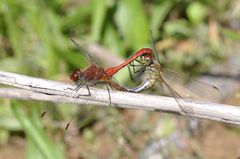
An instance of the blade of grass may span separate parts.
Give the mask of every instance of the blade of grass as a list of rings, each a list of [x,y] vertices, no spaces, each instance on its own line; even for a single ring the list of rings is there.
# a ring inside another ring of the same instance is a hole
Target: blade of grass
[[[93,42],[98,42],[100,40],[102,31],[103,31],[103,26],[105,19],[107,11],[107,5],[106,0],[92,0],[92,14],[93,12],[92,16],[92,20],[91,31],[92,29],[91,36],[91,40],[95,41]]]
[[[26,152],[25,155],[26,153],[26,158],[29,159],[34,159],[32,158],[37,159],[44,159],[45,157],[38,149],[34,143],[34,141],[29,138],[27,138]]]
[[[172,2],[174,1],[162,1],[162,2],[156,5],[155,3],[152,7],[151,13],[152,12],[151,20],[150,24],[151,22],[151,29],[155,34],[158,30],[160,26],[161,27],[163,23],[164,20],[172,8],[174,3]]]
[[[71,32],[71,29],[77,30],[77,28],[81,29],[83,28],[82,25],[85,25],[89,18],[88,15],[90,15],[90,7],[92,7],[88,4],[84,4],[84,5],[77,6],[77,7],[71,10],[68,11],[70,12],[65,14],[67,14],[65,18],[64,19],[60,19],[62,24],[61,25],[62,30],[65,31],[70,30]]]
[[[57,148],[48,138],[42,127],[39,126],[38,121],[32,120],[34,119],[28,116],[28,115],[24,113],[22,109],[24,107],[20,107],[20,105],[15,102],[17,101],[13,101],[11,107],[12,105],[12,109],[17,119],[18,119],[24,130],[24,131],[30,140],[32,140],[35,145],[45,158],[50,159],[62,159],[64,158],[62,153]]]
[[[20,37],[21,37],[20,31],[19,27],[20,27],[18,23],[16,25],[16,21],[20,20],[19,19],[19,15],[18,17],[21,8],[13,1],[14,2],[9,1],[5,1],[5,3],[3,3],[4,7],[5,7],[4,12],[4,19],[6,23],[7,29],[7,33],[10,40],[12,46],[14,50],[14,52],[17,58],[21,58],[23,50],[21,43]],[[14,12],[12,11],[13,9],[14,11]],[[9,9],[11,8],[12,10]]]
[[[123,1],[119,1],[117,8],[118,7],[115,17],[116,23],[122,35],[123,35],[125,44],[131,46],[133,50],[137,50],[147,45],[149,41],[149,37],[148,33],[149,31],[149,27],[146,14],[145,14],[142,1],[137,0],[130,0],[132,1],[126,0],[121,0]]]

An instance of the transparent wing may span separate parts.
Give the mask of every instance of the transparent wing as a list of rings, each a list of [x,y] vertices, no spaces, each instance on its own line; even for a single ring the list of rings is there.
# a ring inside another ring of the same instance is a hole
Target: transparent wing
[[[93,56],[82,46],[75,40],[72,38],[70,38],[73,43],[78,50],[83,54],[90,64],[94,65],[99,66],[97,62]]]
[[[156,84],[160,85],[161,89],[161,93],[164,95],[167,95],[173,97],[177,103],[182,112],[186,115],[191,114],[193,111],[191,107],[190,107],[186,104],[184,96],[183,97],[176,88],[177,87],[172,86],[172,83],[168,81],[166,77],[163,74],[162,69],[157,69],[151,68],[149,69],[150,73],[150,77],[152,73],[154,75],[153,79],[157,80],[157,82]],[[158,75],[159,77],[159,78],[157,77]]]
[[[177,89],[179,93],[182,97],[187,98],[201,99],[205,100],[216,101],[220,99],[221,99],[222,95],[220,90],[215,86],[209,84],[196,80],[188,79],[186,78],[182,75],[173,71],[164,69],[166,70],[163,70],[163,76],[166,81],[170,81],[167,83],[171,83],[171,85],[176,91]],[[181,87],[182,85],[182,89]]]
[[[85,104],[88,102],[90,94],[87,92],[83,94],[79,94],[77,91],[83,87],[87,86],[86,85],[85,81],[84,81],[76,84],[76,87],[68,93],[66,94],[61,95],[57,100],[55,105],[51,105],[50,109],[47,110],[42,113],[41,117],[45,120],[47,114],[54,120],[59,119],[57,120],[59,121],[54,123],[57,128],[61,128],[66,130],[65,135],[65,136],[69,137],[75,135],[77,131],[78,128],[74,124],[72,125],[73,121],[74,123],[77,118],[77,114],[82,111],[80,110],[84,107],[80,106],[81,107],[72,105],[71,106],[70,112],[69,109],[70,104],[67,104],[68,100],[64,97],[77,98],[82,98],[80,99],[84,102],[82,103]],[[62,114],[70,114],[66,116],[68,116],[71,118],[66,121],[63,120],[67,120],[63,118],[64,115]]]
[[[160,65],[160,61],[157,50],[154,43],[154,38],[153,37],[152,30],[150,30],[150,39],[151,47],[153,50],[153,55],[155,62],[156,60],[159,65]]]
[[[220,99],[222,95],[221,96],[221,91],[216,87],[212,85],[196,80],[191,80],[187,79],[183,76],[182,75],[170,70],[163,70],[163,76],[168,82],[169,78],[171,81],[167,83],[171,83],[171,86],[176,86],[176,83],[178,83],[178,86],[187,84],[187,86],[182,89],[178,91],[181,96],[187,98],[205,99],[209,100],[216,101]],[[154,55],[154,62],[157,62],[160,66],[160,62],[157,51],[154,45],[153,34],[152,36],[152,31],[150,31],[150,38],[153,51]],[[180,88],[176,89],[177,90]],[[172,84],[171,82],[172,80]]]
[[[186,105],[186,104],[183,97],[174,89],[169,85],[167,81],[160,81],[159,79],[159,81],[161,84],[163,88],[163,91],[171,95],[175,100],[182,111],[185,115],[192,114],[193,112],[192,108]]]

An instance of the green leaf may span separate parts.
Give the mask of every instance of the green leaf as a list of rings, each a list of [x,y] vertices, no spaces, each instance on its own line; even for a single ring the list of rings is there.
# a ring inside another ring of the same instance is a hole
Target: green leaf
[[[142,2],[138,0],[123,0],[118,2],[117,11],[115,16],[115,20],[119,30],[120,30],[121,34],[123,35],[125,44],[129,46],[135,50],[137,50],[149,44],[149,27],[146,14],[145,14]]]
[[[103,38],[103,44],[109,48],[110,48],[111,52],[115,54],[116,55],[126,55],[126,53],[121,41],[117,33],[117,30],[111,25],[113,24],[109,24],[107,25],[106,26],[106,27]]]
[[[166,17],[170,11],[173,6],[173,1],[162,1],[162,2],[156,5],[154,4],[151,10],[152,14],[151,19],[151,29],[153,33],[156,33],[159,28],[163,23],[163,21]]]
[[[91,12],[90,7],[91,7],[89,2],[89,4],[82,5],[78,6],[75,8],[69,11],[65,17],[61,19],[61,26],[62,30],[66,31],[69,30],[73,29],[79,31],[79,29],[83,29],[82,25],[83,26],[86,25],[88,21],[89,17],[87,16],[89,16]]]
[[[190,21],[195,25],[197,25],[203,22],[204,18],[205,19],[207,15],[207,7],[205,7],[202,3],[198,2],[194,2],[192,3],[191,3],[188,7],[186,11],[187,13],[187,15]]]
[[[178,19],[180,20],[169,21],[164,24],[164,30],[168,37],[169,36],[173,36],[177,38],[183,38],[190,37],[192,34],[192,29],[191,29],[189,24],[188,21],[187,21],[183,19]]]
[[[46,133],[43,129],[39,124],[39,117],[37,120],[34,116],[32,117],[24,113],[23,108],[25,107],[20,107],[21,105],[15,101],[13,101],[11,107],[12,105],[12,109],[16,117],[19,121],[26,134],[28,139],[32,141],[34,145],[43,156],[47,159],[63,159],[63,155],[59,149],[49,140]],[[32,112],[34,115],[34,109],[36,109],[36,108],[33,104]]]
[[[91,38],[91,40],[97,42],[100,40],[102,31],[103,31],[103,25],[105,20],[108,7],[107,6],[106,0],[92,0],[92,14],[93,12],[92,17],[92,22],[91,31],[92,29],[91,35],[92,33]]]
[[[228,29],[222,29],[222,31],[224,35],[225,36],[232,39],[233,40],[240,41],[240,32],[235,31]]]

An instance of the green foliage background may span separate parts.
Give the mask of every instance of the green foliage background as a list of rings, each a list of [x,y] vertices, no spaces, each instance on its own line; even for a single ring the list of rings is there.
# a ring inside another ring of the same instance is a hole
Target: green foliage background
[[[240,34],[230,25],[232,21],[239,20],[240,12],[230,13],[234,6],[235,2],[226,0],[217,1],[205,0],[151,0],[147,1],[133,0],[88,0],[90,1],[66,0],[30,0],[26,1],[20,0],[1,0],[0,5],[0,70],[15,72],[50,79],[59,79],[60,77],[67,76],[72,69],[78,67],[83,68],[87,66],[81,54],[77,53],[70,42],[69,37],[73,35],[86,43],[91,43],[96,42],[107,48],[113,53],[122,57],[127,58],[134,52],[144,47],[149,47],[149,30],[152,29],[157,42],[157,48],[166,51],[160,55],[163,64],[188,73],[195,74],[206,71],[209,67],[217,61],[226,57],[225,51],[226,49],[225,42],[233,40],[240,40]],[[49,140],[39,121],[40,108],[44,105],[51,105],[45,103],[10,101],[5,99],[1,101],[0,114],[0,141],[4,144],[10,136],[10,132],[15,131],[24,131],[26,134],[27,145],[26,158],[64,158],[62,151],[64,148],[64,143],[54,146],[53,141]],[[183,41],[191,45],[190,49],[179,49],[173,46],[181,46]],[[217,37],[212,36],[208,31],[212,24],[218,29],[213,30]],[[88,120],[97,120],[94,116]],[[121,114],[115,110],[114,113]]]

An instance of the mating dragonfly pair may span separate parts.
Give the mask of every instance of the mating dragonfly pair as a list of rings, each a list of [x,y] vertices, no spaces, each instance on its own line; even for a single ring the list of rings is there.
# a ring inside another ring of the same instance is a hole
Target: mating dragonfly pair
[[[184,108],[184,97],[188,97],[188,93],[181,94],[183,93],[178,93],[169,83],[166,78],[171,78],[176,81],[186,82],[185,78],[181,75],[173,71],[165,69],[161,66],[158,54],[154,45],[152,34],[151,35],[151,42],[152,48],[144,48],[135,53],[133,56],[118,66],[106,69],[99,67],[92,56],[82,47],[78,44],[75,40],[71,39],[74,45],[78,48],[81,53],[83,53],[91,65],[84,71],[82,71],[79,69],[74,70],[70,75],[70,79],[75,82],[77,86],[75,91],[79,90],[79,89],[84,86],[88,89],[89,97],[91,94],[88,86],[94,86],[98,84],[106,84],[108,91],[110,104],[111,106],[111,99],[109,90],[109,86],[112,88],[120,91],[124,91],[138,93],[147,89],[154,87],[157,83],[161,85],[162,90],[166,89],[169,94],[175,99],[182,112],[182,113],[186,114],[190,112]],[[208,84],[195,80],[187,80],[190,87],[190,91],[194,95],[211,99],[217,97],[221,94],[218,88],[212,85]],[[123,87],[113,80],[113,77],[115,74],[126,66],[128,66],[131,78],[133,82],[138,81],[143,74],[147,74],[147,78],[139,85],[135,87],[131,88]]]

